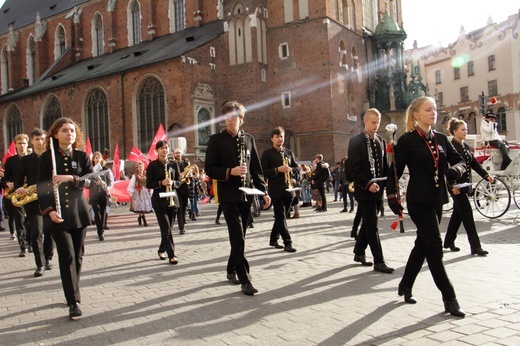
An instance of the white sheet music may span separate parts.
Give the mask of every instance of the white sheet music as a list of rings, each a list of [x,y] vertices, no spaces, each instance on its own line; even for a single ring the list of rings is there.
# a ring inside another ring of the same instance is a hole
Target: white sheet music
[[[242,191],[247,195],[257,195],[261,196],[265,195],[265,192],[259,190],[255,188],[251,188],[241,187],[238,189]]]

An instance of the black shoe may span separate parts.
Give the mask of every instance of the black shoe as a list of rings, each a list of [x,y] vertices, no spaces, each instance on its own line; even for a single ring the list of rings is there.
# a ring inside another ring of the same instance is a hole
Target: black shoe
[[[180,235],[185,234],[185,230],[183,229],[182,228],[179,232],[179,234],[182,234]]]
[[[216,219],[215,224],[220,225],[221,225],[220,221],[218,219],[217,221]]]
[[[449,312],[452,315],[458,317],[465,317],[466,312],[462,309],[460,307],[457,300],[455,299],[450,299],[452,300],[444,301],[445,312]]]
[[[276,241],[274,242],[270,242],[269,245],[275,248],[280,249],[284,248],[285,247],[281,245]]]
[[[71,320],[75,320],[79,319],[80,316],[82,316],[82,312],[77,303],[76,303],[69,305],[69,316]]]
[[[105,239],[103,234],[101,234],[98,236],[99,240],[100,241],[104,241],[104,239]]]
[[[42,267],[37,267],[36,271],[34,273],[34,277],[39,277],[43,276],[44,272],[44,268]]]
[[[173,257],[169,259],[169,263],[173,265],[174,265],[178,264],[178,260],[177,259],[174,255]]]
[[[29,245],[28,247],[28,251],[29,253],[33,253],[33,250],[32,246]]]
[[[378,263],[374,265],[374,271],[377,271],[383,273],[389,273],[389,274],[394,272],[394,269],[390,267],[388,267],[383,261],[382,263]]]
[[[240,284],[240,281],[236,273],[237,272],[232,272],[234,273],[228,273],[227,276],[227,280],[232,283],[235,284]]]
[[[26,257],[27,255],[27,250],[25,249],[26,250],[21,250],[20,254],[19,252],[19,257]]]
[[[45,263],[45,269],[47,270],[51,270],[53,268],[52,261],[49,259],[47,259]]]
[[[454,244],[450,244],[448,245],[444,245],[444,248],[448,248],[453,252],[459,252],[460,250],[460,248],[455,246]]]
[[[162,260],[166,260],[167,258],[166,254],[163,252],[158,251],[158,255],[161,261]]]
[[[415,304],[418,302],[417,301],[413,296],[411,292],[411,288],[406,287],[400,284],[399,283],[398,290],[398,294],[399,296],[403,296],[404,294],[404,301],[407,303],[411,304]]]
[[[481,248],[476,248],[478,249],[472,249],[471,252],[472,255],[485,256],[489,254],[489,252]]]
[[[352,213],[354,210],[352,207],[349,211],[349,213]]]
[[[253,283],[244,283],[246,284],[241,284],[241,290],[245,295],[249,295],[252,296],[256,293],[258,293],[258,290],[251,284]]]
[[[293,245],[287,245],[284,247],[284,251],[293,253],[297,251],[294,247],[291,246]]]
[[[349,211],[345,208],[340,211],[342,213],[347,212]]]
[[[102,228],[105,230],[110,230],[110,228],[106,225]]]
[[[371,266],[374,264],[371,262],[367,262],[364,255],[355,255],[354,257],[354,261],[357,262],[361,263],[364,266]]]
[[[356,239],[357,241],[357,231],[353,230],[351,230],[350,237]]]

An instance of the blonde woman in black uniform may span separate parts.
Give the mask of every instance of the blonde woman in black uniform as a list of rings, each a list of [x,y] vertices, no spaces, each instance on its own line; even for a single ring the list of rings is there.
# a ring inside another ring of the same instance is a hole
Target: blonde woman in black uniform
[[[449,222],[444,241],[444,248],[448,248],[452,251],[460,251],[460,248],[456,247],[454,243],[461,223],[464,224],[470,245],[472,255],[486,256],[489,251],[482,249],[475,225],[472,209],[468,196],[470,187],[465,187],[461,188],[452,186],[450,191],[453,199],[453,212]],[[467,170],[455,183],[459,184],[471,182],[471,169],[473,169],[483,178],[493,183],[494,179],[477,161],[471,152],[469,146],[464,141],[467,134],[467,124],[462,120],[452,118],[448,123],[447,127],[450,134],[453,135],[452,143],[454,147],[466,162]]]
[[[465,313],[459,306],[453,286],[448,277],[442,260],[443,256],[442,241],[440,234],[439,226],[442,214],[442,205],[448,202],[448,196],[445,177],[451,185],[465,172],[465,165],[463,160],[444,134],[437,132],[432,129],[437,119],[437,111],[434,99],[430,97],[419,97],[413,101],[406,111],[406,128],[407,132],[400,137],[395,147],[395,163],[388,172],[387,188],[388,204],[394,213],[399,214],[402,209],[396,197],[396,181],[403,173],[405,166],[408,166],[410,180],[407,189],[407,206],[410,217],[417,227],[417,236],[414,247],[410,253],[402,279],[399,285],[398,294],[404,297],[405,302],[412,304],[417,302],[412,293],[412,288],[426,258],[435,283],[441,292],[446,312],[459,317],[464,317]]]
[[[80,296],[79,284],[84,248],[84,241],[87,226],[90,225],[90,220],[87,201],[83,194],[83,188],[90,184],[90,180],[79,180],[80,177],[92,172],[92,167],[89,158],[85,152],[80,150],[84,147],[82,132],[72,119],[62,117],[56,120],[48,132],[47,149],[54,145],[56,175],[53,175],[53,168],[51,150],[45,151],[39,158],[37,191],[45,229],[50,229],[52,237],[55,241],[58,254],[61,279],[67,303],[69,307],[69,317],[74,320],[81,316],[83,311],[79,308]],[[57,199],[61,208],[61,216],[57,211]],[[56,190],[53,189],[53,184],[57,185]]]

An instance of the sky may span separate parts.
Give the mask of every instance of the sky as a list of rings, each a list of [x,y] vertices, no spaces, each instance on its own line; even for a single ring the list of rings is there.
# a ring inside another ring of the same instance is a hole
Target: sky
[[[408,36],[405,42],[405,49],[413,48],[413,41],[417,40],[419,48],[425,46],[432,44],[438,45],[441,41],[443,46],[453,42],[458,38],[461,26],[464,26],[467,33],[486,25],[490,16],[497,23],[506,20],[508,16],[517,13],[520,8],[519,2],[515,0],[437,0],[429,2],[424,0],[402,0],[402,4],[404,28]],[[0,0],[0,8],[5,1],[6,0]]]
[[[520,8],[520,3],[515,0],[438,0],[429,2],[422,0],[402,0],[403,22],[403,27],[407,34],[407,38],[405,42],[405,49],[412,48],[414,40],[417,40],[418,47],[423,47],[429,45],[439,45],[440,41],[444,47],[456,41],[459,35],[462,25],[467,33],[487,25],[488,19],[490,15],[494,23],[499,23],[504,21],[509,16],[517,13]]]

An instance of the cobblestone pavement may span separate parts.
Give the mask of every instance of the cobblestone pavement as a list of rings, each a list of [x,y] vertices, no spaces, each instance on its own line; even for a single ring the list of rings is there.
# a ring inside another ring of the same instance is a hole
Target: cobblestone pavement
[[[387,208],[387,217],[380,217],[380,235],[387,264],[397,269],[394,274],[382,274],[353,262],[353,241],[349,236],[354,214],[340,213],[341,202],[329,202],[329,212],[317,213],[309,208],[301,208],[299,219],[287,220],[297,253],[289,253],[269,247],[269,233],[273,221],[272,212],[265,210],[248,232],[246,250],[254,283],[260,292],[253,297],[243,295],[238,287],[226,281],[225,269],[229,248],[226,226],[215,225],[216,204],[201,205],[201,215],[196,222],[188,221],[186,234],[174,236],[179,264],[174,266],[158,259],[159,232],[154,215],[148,215],[149,227],[137,226],[137,218],[124,206],[112,208],[105,242],[98,241],[94,226],[88,229],[81,283],[83,317],[78,321],[69,321],[55,255],[55,268],[38,278],[33,277],[34,261],[32,254],[20,259],[16,241],[10,240],[8,231],[0,232],[0,345],[101,345],[114,344],[137,345],[316,345],[520,345],[519,211],[515,206],[499,220],[489,220],[475,214],[483,247],[491,253],[488,257],[471,256],[465,232],[461,231],[457,240],[460,252],[445,252],[445,265],[456,290],[460,304],[468,314],[463,320],[443,313],[442,299],[425,264],[414,286],[415,305],[405,304],[397,294],[397,287],[415,237],[412,223],[407,217],[405,234],[390,230],[390,225],[395,219]],[[448,218],[446,214],[442,222],[445,230]]]

